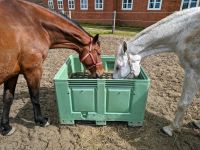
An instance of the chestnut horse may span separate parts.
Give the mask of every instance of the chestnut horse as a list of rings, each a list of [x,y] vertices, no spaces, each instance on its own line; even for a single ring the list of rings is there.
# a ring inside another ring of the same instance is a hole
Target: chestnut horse
[[[16,84],[19,74],[23,74],[27,82],[28,87],[32,104],[33,104],[34,118],[35,122],[41,126],[45,126],[49,124],[48,119],[42,116],[39,99],[39,91],[42,72],[42,66],[43,62],[47,56],[49,48],[67,48],[75,50],[79,55],[80,60],[91,73],[92,76],[101,76],[103,73],[103,69],[101,57],[100,46],[98,40],[98,34],[94,37],[90,36],[87,32],[78,25],[69,19],[54,13],[38,5],[28,2],[20,0],[0,0],[0,84],[4,83],[3,104],[3,109],[1,121],[1,131],[2,135],[9,135],[14,132],[14,128],[11,127],[9,123],[9,114],[11,105],[13,101]]]

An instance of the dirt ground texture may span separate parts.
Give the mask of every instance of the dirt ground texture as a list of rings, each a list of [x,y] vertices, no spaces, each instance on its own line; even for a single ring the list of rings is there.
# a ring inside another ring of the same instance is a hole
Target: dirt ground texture
[[[173,120],[174,115],[181,92],[183,77],[183,69],[179,66],[177,56],[172,53],[166,53],[149,57],[142,61],[142,65],[151,78],[151,83],[145,115],[144,127],[136,128],[127,127],[127,124],[118,122],[110,123],[106,126],[97,126],[93,123],[84,123],[80,122],[73,126],[61,125],[58,122],[58,118],[53,80],[53,77],[69,55],[76,52],[64,49],[55,50],[50,50],[47,58],[44,64],[44,71],[41,86],[40,97],[43,114],[51,119],[51,125],[45,128],[35,126],[33,119],[33,113],[26,83],[23,77],[20,76],[17,86],[15,99],[11,109],[10,120],[11,124],[16,128],[16,132],[11,136],[0,136],[0,150],[46,150],[74,150],[72,149],[78,150],[82,149],[87,150],[103,150],[107,149],[112,150],[120,150],[124,149],[131,150],[170,150],[174,149],[181,150],[200,150],[200,130],[193,127],[190,123],[192,119],[200,119],[200,99],[198,93],[192,104],[185,115],[183,128],[182,128],[181,132],[177,132],[171,137],[166,136],[159,130]],[[115,54],[119,44],[128,37],[108,36],[109,35],[101,37],[101,42],[103,54]],[[0,112],[2,112],[2,97],[3,87],[1,84],[0,105]]]

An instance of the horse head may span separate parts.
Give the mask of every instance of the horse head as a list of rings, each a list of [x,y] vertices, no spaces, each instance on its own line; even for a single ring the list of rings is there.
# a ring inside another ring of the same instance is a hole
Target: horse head
[[[129,78],[137,77],[140,73],[140,66],[141,56],[136,54],[128,53],[127,48],[127,43],[124,41],[122,45],[123,46],[120,46],[118,53],[116,57],[113,76],[114,79]]]
[[[97,34],[96,36],[92,38],[92,36],[89,43],[90,44],[88,44],[82,48],[82,52],[80,53],[79,57],[81,61],[90,72],[92,77],[98,77],[102,76],[102,75],[104,72],[103,65],[101,57],[101,52],[99,39],[99,35]]]

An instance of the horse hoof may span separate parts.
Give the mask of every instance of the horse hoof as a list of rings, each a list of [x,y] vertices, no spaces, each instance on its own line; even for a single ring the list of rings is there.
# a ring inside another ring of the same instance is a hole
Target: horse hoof
[[[39,121],[41,122],[36,122],[36,124],[42,127],[46,127],[50,125],[49,120],[48,118],[44,117],[43,120]]]
[[[8,136],[12,135],[15,131],[16,129],[13,127],[12,126],[9,130],[5,130],[5,127],[4,130],[3,128],[1,132],[3,136]]]
[[[172,130],[170,126],[166,126],[162,128],[161,131],[165,134],[169,136],[172,136],[173,134],[173,128]]]
[[[50,119],[46,117],[43,119],[45,119],[44,123],[41,125],[44,127],[46,127],[50,125],[49,120]]]
[[[44,126],[45,127],[49,126],[50,125],[49,120],[48,120]]]
[[[200,129],[200,120],[193,120],[192,123],[195,127]]]

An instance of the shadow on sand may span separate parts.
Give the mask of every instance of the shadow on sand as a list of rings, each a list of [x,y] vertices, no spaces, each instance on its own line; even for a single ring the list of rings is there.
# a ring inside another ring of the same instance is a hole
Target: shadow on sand
[[[199,150],[200,146],[200,136],[198,132],[192,126],[188,125],[184,125],[182,132],[176,132],[173,137],[169,137],[163,134],[160,130],[163,126],[169,124],[169,120],[147,111],[145,113],[145,119],[143,127],[138,127],[134,128],[130,127],[127,127],[127,123],[117,122],[110,122],[106,125],[110,127],[115,132],[126,141],[133,147],[139,149],[154,149],[158,150],[163,149],[161,150],[168,149],[166,150],[173,149],[187,150],[190,149],[195,150]],[[53,88],[42,87],[40,91],[40,98],[42,110],[44,116],[48,116],[50,119],[51,125],[59,127],[57,110],[55,96],[55,92]],[[33,114],[31,101],[29,100],[24,107],[20,109],[16,117],[11,119],[11,123],[15,123],[20,124],[28,128],[34,128],[35,124],[33,121]],[[24,92],[16,95],[17,99],[25,98],[29,98],[29,92]],[[96,125],[87,122],[83,122],[79,121],[78,124],[84,124],[88,126],[94,126]],[[0,108],[2,112],[2,105],[1,103]],[[2,95],[0,98],[2,99]]]

